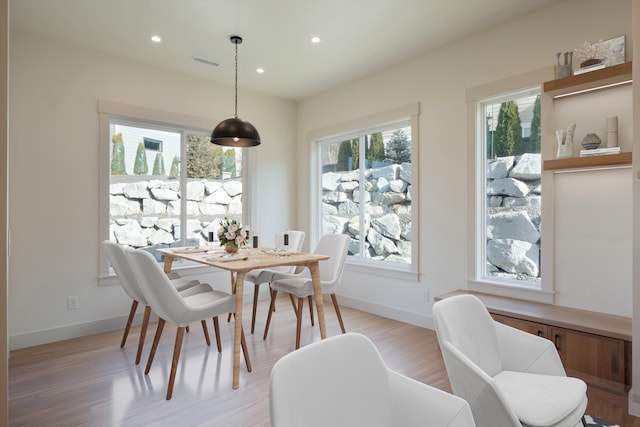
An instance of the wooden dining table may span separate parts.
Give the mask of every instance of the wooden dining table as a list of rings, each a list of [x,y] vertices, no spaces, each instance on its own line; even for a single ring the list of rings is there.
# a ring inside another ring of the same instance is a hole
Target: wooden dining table
[[[225,256],[223,250],[198,251],[198,249],[189,250],[188,248],[164,248],[156,250],[164,256],[164,270],[168,275],[171,271],[174,258],[180,258],[226,270],[231,272],[231,281],[232,291],[236,296],[233,362],[233,388],[238,389],[239,383],[241,339],[244,277],[251,270],[277,267],[282,266],[300,266],[308,268],[312,279],[321,339],[326,339],[326,328],[319,265],[320,261],[329,259],[329,256],[303,252],[287,253],[279,252],[269,248],[249,249],[240,249],[237,257]]]

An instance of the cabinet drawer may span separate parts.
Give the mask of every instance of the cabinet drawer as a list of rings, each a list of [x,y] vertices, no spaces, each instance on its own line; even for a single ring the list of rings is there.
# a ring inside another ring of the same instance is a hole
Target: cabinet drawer
[[[625,344],[623,340],[600,336],[557,327],[550,327],[551,338],[555,345],[568,375],[577,377],[592,385],[618,393],[626,393],[625,379]]]
[[[550,333],[549,326],[541,323],[538,323],[520,319],[497,314],[492,314],[492,317],[497,321],[511,327],[545,338],[550,339]]]

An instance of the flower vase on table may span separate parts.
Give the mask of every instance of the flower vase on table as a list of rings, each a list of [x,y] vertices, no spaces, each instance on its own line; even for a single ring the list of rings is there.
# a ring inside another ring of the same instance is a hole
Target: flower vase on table
[[[229,242],[225,244],[225,252],[231,254],[237,253],[239,249],[237,245],[235,243]]]
[[[218,236],[221,246],[224,246],[226,252],[230,254],[237,253],[241,245],[246,244],[247,237],[247,233],[239,223],[235,220],[230,220],[226,218],[220,221],[220,228],[218,232]]]

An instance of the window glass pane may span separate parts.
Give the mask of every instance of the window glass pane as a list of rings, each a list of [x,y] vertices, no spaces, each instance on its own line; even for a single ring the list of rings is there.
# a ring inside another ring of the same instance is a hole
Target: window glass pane
[[[209,135],[201,135],[191,133],[187,135],[187,159],[186,170],[187,178],[186,217],[186,232],[188,244],[203,244],[207,242],[211,232],[217,247],[217,234],[221,220],[226,217],[242,222],[242,193],[243,189],[242,174],[242,149],[211,144]]]
[[[486,181],[483,186],[485,203],[482,215],[485,250],[482,254],[482,276],[500,280],[517,281],[522,285],[540,287],[540,269],[541,183],[540,126],[540,95],[530,91],[504,98],[497,102],[489,102],[482,104],[485,150],[486,156],[482,160]]]
[[[174,165],[180,160],[181,133],[168,131],[112,122],[110,128],[111,153],[110,194],[110,239],[124,245],[140,248],[166,246],[180,241],[180,196],[181,190],[180,169]],[[161,146],[162,150],[153,149]],[[157,143],[151,145],[147,141]]]
[[[109,239],[125,245],[150,250],[160,262],[163,257],[153,249],[171,246],[192,246],[208,243],[210,231],[216,241],[220,219],[227,217],[242,220],[242,149],[225,148],[209,143],[209,136],[181,129],[161,129],[157,126],[112,119],[110,126],[111,156],[110,182]],[[183,152],[187,164],[182,164]]]
[[[365,131],[354,137],[324,143],[320,145],[322,168],[322,213],[321,234],[332,233],[348,234],[351,238],[349,253],[352,257],[391,263],[411,264],[411,130],[410,126],[386,127],[376,132]]]

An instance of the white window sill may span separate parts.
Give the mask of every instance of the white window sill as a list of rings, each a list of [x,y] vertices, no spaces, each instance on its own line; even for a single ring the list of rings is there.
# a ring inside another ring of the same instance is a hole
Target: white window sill
[[[521,286],[497,282],[472,280],[468,280],[468,290],[471,291],[500,296],[534,302],[553,304],[555,292],[528,286]]]

